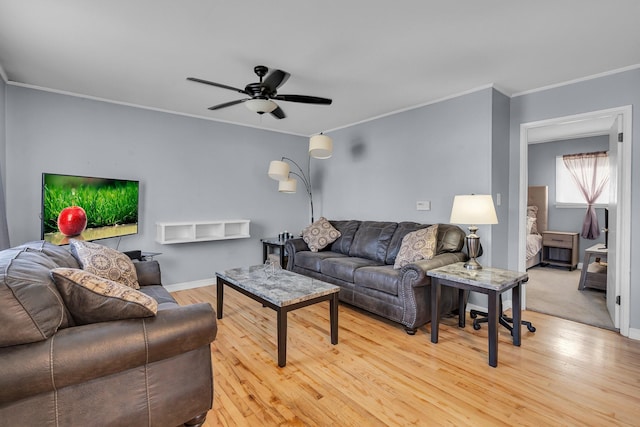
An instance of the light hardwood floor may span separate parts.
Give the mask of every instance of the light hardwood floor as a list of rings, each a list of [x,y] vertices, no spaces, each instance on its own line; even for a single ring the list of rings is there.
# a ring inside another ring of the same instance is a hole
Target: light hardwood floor
[[[473,331],[468,318],[466,329],[459,329],[455,318],[442,319],[439,344],[430,343],[430,325],[420,328],[415,336],[408,336],[401,327],[341,303],[339,310],[339,344],[330,345],[328,303],[324,302],[289,313],[287,366],[277,367],[276,330],[276,312],[232,290],[225,289],[224,319],[218,320],[218,335],[211,347],[215,389],[213,409],[209,412],[205,426],[418,426],[580,425],[601,426],[640,425],[640,342],[625,338],[614,332],[529,311],[523,312],[523,318],[534,323],[538,331],[532,334],[524,328],[521,348],[511,345],[509,332],[500,327],[498,368],[491,368],[487,362],[487,329]],[[181,304],[205,301],[216,307],[215,285],[172,293]]]

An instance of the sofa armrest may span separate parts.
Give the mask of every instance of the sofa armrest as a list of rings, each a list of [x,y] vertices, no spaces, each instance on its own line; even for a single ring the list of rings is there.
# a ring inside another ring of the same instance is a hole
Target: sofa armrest
[[[418,275],[418,279],[413,281],[418,286],[424,286],[430,283],[430,280],[422,280],[429,278],[426,275],[427,271],[450,264],[466,261],[468,258],[464,252],[454,252],[452,253],[444,253],[437,255],[431,259],[420,260],[406,265],[402,268],[403,275],[409,272],[414,272]]]
[[[159,265],[158,261],[153,260],[149,261],[144,261],[134,262],[134,267],[135,265],[139,286],[157,285],[161,285],[161,274]]]
[[[3,368],[2,383],[0,390],[0,406],[5,402],[15,401],[26,397],[80,383],[172,357],[210,344],[215,338],[217,331],[216,317],[213,308],[206,302],[159,311],[155,317],[104,322],[63,329],[47,340],[18,346],[0,348],[0,364]]]
[[[295,256],[296,252],[302,251],[306,251],[310,250],[306,242],[301,238],[294,238],[292,239],[288,239],[285,243],[285,250],[287,254],[288,258],[287,266],[287,270],[292,270],[295,264]]]

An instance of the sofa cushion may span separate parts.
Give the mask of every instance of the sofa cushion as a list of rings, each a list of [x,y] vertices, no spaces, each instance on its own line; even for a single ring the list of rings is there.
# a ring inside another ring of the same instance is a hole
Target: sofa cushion
[[[95,275],[84,270],[67,268],[54,268],[51,272],[52,277],[69,311],[78,325],[117,320],[154,316],[157,312],[158,305],[156,300],[145,294],[126,285]]]
[[[439,224],[438,231],[438,239],[437,254],[451,252],[460,252],[464,246],[466,233],[459,227],[451,224]]]
[[[337,240],[342,235],[339,231],[335,229],[327,219],[323,217],[321,217],[303,230],[303,239],[307,244],[312,252],[318,252]]]
[[[353,220],[340,220],[338,221],[330,221],[333,226],[342,234],[335,242],[330,245],[330,251],[348,255],[356,233],[360,225],[361,221]]]
[[[415,222],[410,222],[406,221],[404,222],[399,222],[395,232],[394,233],[388,248],[387,253],[387,257],[385,263],[390,265],[394,265],[396,258],[402,244],[402,240],[407,234],[430,226],[429,224],[423,224]]]
[[[381,264],[385,263],[387,252],[390,242],[397,227],[397,222],[385,222],[363,221],[360,225],[356,233],[349,252],[349,256],[364,258],[376,261]]]
[[[382,266],[367,266],[359,268],[355,271],[354,279],[354,283],[359,286],[380,291],[392,295],[398,295],[398,290],[401,277],[401,271],[393,268],[391,265],[384,265]]]
[[[348,282],[353,283],[356,270],[365,266],[369,266],[380,265],[380,263],[369,259],[356,257],[341,257],[339,258],[330,258],[324,259],[321,263],[321,273],[328,276]]]
[[[82,269],[100,277],[111,280],[130,287],[136,290],[140,288],[138,281],[135,267],[131,259],[126,255],[118,251],[99,244],[74,239],[70,239],[70,244],[71,252],[78,261]]]
[[[332,258],[347,257],[347,255],[342,254],[330,251],[313,252],[309,251],[301,251],[296,253],[295,260],[295,266],[314,271],[321,272],[321,265],[322,261],[328,258]]]
[[[52,336],[60,328],[68,326],[70,322],[68,313],[62,299],[49,275],[50,269],[58,267],[54,260],[41,251],[24,246],[19,248],[6,249],[0,252],[0,347],[30,343],[44,340]]]
[[[410,263],[424,259],[431,259],[435,256],[437,245],[438,225],[436,224],[424,229],[420,229],[407,234],[403,239],[402,244],[394,265],[394,269],[399,269]]]
[[[25,243],[16,247],[18,249],[26,248],[30,251],[36,251],[41,253],[47,257],[56,265],[60,267],[79,268],[79,263],[67,248],[50,243],[44,240],[39,240]]]

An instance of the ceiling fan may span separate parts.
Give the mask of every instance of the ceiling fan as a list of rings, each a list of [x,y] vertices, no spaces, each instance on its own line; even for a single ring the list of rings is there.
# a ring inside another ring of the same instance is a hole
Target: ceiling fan
[[[210,85],[234,91],[249,96],[248,98],[241,99],[220,104],[207,108],[210,110],[216,110],[243,103],[251,110],[259,114],[270,113],[277,119],[282,119],[286,117],[285,113],[273,100],[313,104],[330,105],[333,100],[326,98],[303,95],[282,95],[277,93],[277,89],[285,83],[290,76],[290,74],[284,71],[276,69],[271,71],[267,77],[268,67],[261,65],[253,67],[255,73],[261,81],[247,84],[244,89],[234,87],[201,79],[193,77],[188,77],[187,80]]]

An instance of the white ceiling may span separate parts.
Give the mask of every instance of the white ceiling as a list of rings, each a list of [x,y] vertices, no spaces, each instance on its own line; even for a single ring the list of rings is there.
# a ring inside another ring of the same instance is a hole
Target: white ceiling
[[[300,135],[329,131],[492,85],[508,96],[640,64],[640,0],[542,0],[534,1],[498,0],[322,0],[260,0],[0,0],[0,66],[9,82]],[[232,91],[187,81],[188,75],[240,88],[257,80],[252,68],[259,64],[291,72],[291,77],[277,92],[333,98],[331,107],[279,101],[288,118],[281,120],[252,113],[243,104],[212,112],[207,107],[245,97]]]

